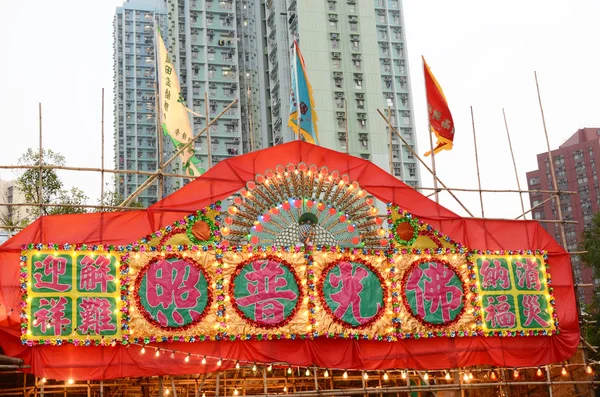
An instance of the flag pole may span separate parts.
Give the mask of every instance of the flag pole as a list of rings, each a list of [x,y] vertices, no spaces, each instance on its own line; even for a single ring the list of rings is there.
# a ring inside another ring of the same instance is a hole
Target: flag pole
[[[157,135],[156,134],[158,155],[157,158],[157,170],[163,170],[163,153],[161,119],[160,103],[159,82],[159,72],[158,72],[160,65],[158,57],[159,51],[156,36],[159,32],[156,25],[156,15],[153,22],[155,31],[154,38],[154,51],[155,65],[156,69],[154,86],[155,100],[155,116],[156,122],[155,124]],[[158,176],[158,190],[157,199],[161,201],[163,197],[164,181],[162,174]]]
[[[388,127],[390,133],[389,136],[389,163],[390,171],[389,171],[392,176],[394,176],[393,169],[393,151],[392,146],[393,134],[392,129]],[[391,119],[391,109],[390,104],[388,98],[388,119],[392,120]]]
[[[294,41],[294,54],[293,58],[294,66],[294,71],[296,74],[295,82],[296,86],[295,88],[296,94],[297,119],[297,140],[301,140],[301,123],[300,116],[301,118],[300,101],[300,97],[298,77],[298,66],[297,68],[298,60],[298,45],[296,41]]]
[[[481,210],[482,218],[485,218],[482,191],[479,166],[478,157],[478,151],[476,137],[476,133],[474,119],[473,107],[471,105],[470,108],[472,123],[473,136],[474,140],[475,158],[477,174],[478,187],[479,191]]]
[[[207,143],[208,163],[208,167],[211,168],[212,166],[212,150],[211,146],[212,144],[210,130],[209,111],[208,96],[208,92],[206,87],[204,96],[205,106],[206,123],[207,139]]]
[[[438,185],[437,180],[438,182],[437,176],[434,150],[432,132],[431,124],[429,118],[429,112],[427,112],[428,133],[429,137],[431,153],[431,158],[432,168],[431,170],[433,178],[433,183],[435,190],[435,199],[436,203],[439,203]],[[427,110],[429,105],[428,102],[427,95],[426,80],[424,79],[425,92],[426,96],[426,108]],[[425,73],[425,61],[423,56],[422,59],[422,69]]]
[[[102,93],[101,116],[101,170],[102,168],[101,175],[101,186],[100,197],[101,211],[103,211],[104,199],[104,159],[104,148],[105,144],[104,135],[104,123],[105,103],[105,99],[104,88],[102,88]]]

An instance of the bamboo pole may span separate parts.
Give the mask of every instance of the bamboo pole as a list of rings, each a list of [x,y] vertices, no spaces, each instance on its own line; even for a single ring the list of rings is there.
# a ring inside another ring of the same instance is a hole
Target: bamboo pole
[[[158,89],[157,82],[154,83],[155,88],[156,112],[155,119],[156,117],[156,129],[157,149],[158,153],[157,160],[158,169],[164,169],[163,164],[163,137],[160,118],[161,111],[160,110],[160,102]],[[164,175],[160,174],[158,178],[158,190],[157,199],[161,201],[163,197],[164,185]],[[156,51],[156,57],[158,52]]]
[[[205,114],[206,120],[205,118],[207,129],[206,127],[207,133],[207,145],[208,163],[208,167],[211,168],[212,166],[212,144],[210,130],[209,126],[210,126],[209,106],[208,99],[208,90],[206,89],[204,94],[205,106]]]
[[[253,110],[252,112],[253,106],[252,97],[253,93],[252,88],[251,82],[252,84],[252,76],[250,73],[250,82],[246,84],[248,85],[247,96],[249,104],[248,109],[249,120],[250,134],[249,132],[250,138],[250,146],[251,152],[255,150],[254,138],[253,119]]]
[[[541,206],[547,202],[550,201],[556,197],[556,195],[551,195],[549,198],[544,200],[538,204],[534,206],[527,211],[523,212],[522,214],[515,218],[516,219],[518,219],[525,216],[528,213]]]
[[[153,175],[157,173],[150,171],[128,170],[119,170],[102,168],[82,167],[54,166],[56,165],[45,165],[40,168],[45,169],[75,171],[96,172],[100,172],[116,174],[124,174],[147,175]],[[40,169],[39,165],[29,165],[7,166],[1,166],[0,164],[0,169]],[[164,176],[173,177],[181,177],[196,178],[200,176],[189,176],[184,174],[168,173],[160,173]]]
[[[182,152],[195,142],[197,138],[201,136],[204,132],[208,131],[210,126],[220,119],[220,117],[238,102],[238,99],[236,98],[215,118],[208,122],[206,126],[187,143],[181,146],[173,156],[166,161],[163,165],[164,167],[168,166],[171,162],[179,156],[181,152]],[[147,188],[150,183],[160,174],[162,174],[162,169],[159,169],[153,174],[133,192],[121,203],[121,206],[125,206],[129,204],[134,198]],[[210,139],[209,144],[210,146]]]
[[[346,150],[346,154],[349,154],[349,125],[348,120],[347,105],[347,101],[348,100],[344,99],[344,103],[345,121],[344,119],[345,125],[345,130]]]
[[[391,123],[378,108],[378,112],[383,119],[387,122],[389,126],[396,134],[402,141],[405,145],[411,152],[423,165],[434,177],[437,182],[435,184],[436,186],[438,181],[443,187],[447,189],[449,193],[468,214],[472,217],[474,216],[455,195],[447,187],[437,176],[433,170],[428,166],[412,148],[401,135]],[[435,189],[437,193],[437,186]]]
[[[519,178],[517,170],[516,162],[512,146],[509,130],[506,117],[504,108],[502,108],[502,110],[504,121],[506,131],[510,150],[516,179],[518,189],[520,192],[521,188]],[[521,193],[519,193],[519,196],[522,209],[522,215],[523,217],[526,213],[524,207],[524,203],[523,198]]]
[[[474,119],[473,106],[470,106],[470,109],[472,124],[473,137],[474,141],[475,157],[477,176],[478,185],[479,191],[480,202],[482,218],[485,218],[484,212],[483,197],[480,175],[480,171],[478,157],[478,151],[476,137],[476,132]]]
[[[105,146],[104,148],[105,143],[104,136],[104,121],[105,105],[104,88],[102,88],[101,122],[101,179],[100,202],[102,206],[104,203],[104,154]]]
[[[43,188],[42,184],[43,176],[42,178],[43,170],[43,157],[42,134],[42,106],[40,101],[39,106],[39,169],[38,192],[38,202],[40,210],[40,216],[43,212]]]
[[[392,176],[394,176],[393,169],[393,142],[393,133],[390,127],[389,132],[389,171]],[[392,120],[391,119],[391,109],[389,101],[388,103],[388,115],[387,113],[388,119]]]

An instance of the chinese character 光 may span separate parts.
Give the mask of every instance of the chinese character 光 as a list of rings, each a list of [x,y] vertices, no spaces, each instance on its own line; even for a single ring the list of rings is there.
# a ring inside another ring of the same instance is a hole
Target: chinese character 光
[[[329,274],[329,281],[333,288],[338,288],[341,284],[341,289],[337,292],[330,295],[331,300],[339,304],[333,314],[340,319],[351,305],[352,307],[352,313],[354,317],[360,324],[364,324],[369,321],[372,317],[362,317],[360,312],[361,302],[360,293],[364,287],[361,281],[368,276],[367,270],[362,267],[357,267],[353,273],[353,267],[352,263],[346,262],[342,262],[337,266],[340,270],[340,276],[333,274]],[[376,314],[379,310],[381,305],[378,301]]]

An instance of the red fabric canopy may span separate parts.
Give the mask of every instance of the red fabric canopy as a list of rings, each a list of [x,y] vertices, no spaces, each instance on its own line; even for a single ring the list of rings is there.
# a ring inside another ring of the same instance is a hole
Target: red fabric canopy
[[[330,368],[367,369],[409,368],[422,369],[450,368],[482,364],[498,366],[533,366],[565,360],[574,354],[580,338],[576,304],[569,256],[536,221],[464,219],[427,198],[368,161],[299,141],[290,143],[236,157],[219,163],[201,177],[146,210],[116,213],[101,213],[49,216],[40,218],[0,247],[0,344],[7,354],[23,359],[31,368],[26,370],[38,376],[56,379],[92,380],[142,376],[184,374],[218,370],[210,364],[201,366],[193,361],[157,359],[148,354],[141,356],[139,348],[122,346],[108,347],[46,346],[27,347],[20,343],[20,305],[19,264],[22,245],[32,243],[72,243],[127,245],[215,201],[224,199],[243,188],[248,181],[277,165],[303,162],[309,165],[326,166],[359,182],[362,188],[384,202],[394,203],[470,249],[489,250],[539,249],[548,251],[560,334],[552,336],[503,338],[484,337],[433,338],[425,340],[408,339],[395,342],[327,339],[229,342],[173,343],[157,344],[160,348],[253,362],[288,362],[293,365],[314,365]],[[219,369],[227,368],[232,362],[225,361]]]

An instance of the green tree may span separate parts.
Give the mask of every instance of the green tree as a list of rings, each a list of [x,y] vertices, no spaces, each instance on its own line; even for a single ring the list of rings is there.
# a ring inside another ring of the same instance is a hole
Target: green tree
[[[40,196],[40,172],[39,168],[30,168],[25,170],[17,177],[17,185],[24,196],[25,202],[33,205],[27,209],[30,216],[33,220],[41,215],[47,215],[81,213],[87,212],[84,206],[88,198],[80,188],[72,188],[68,190],[63,189],[63,184],[54,168],[43,168],[41,174],[41,199]],[[47,166],[64,166],[66,162],[64,156],[49,149],[42,152],[42,165]],[[18,165],[38,167],[40,163],[40,153],[30,148],[18,159]],[[39,204],[52,205],[54,206],[39,206]]]
[[[581,256],[582,261],[588,266],[592,268],[594,272],[594,278],[600,278],[600,212],[594,215],[591,225],[583,232],[581,247],[586,253]],[[583,329],[584,336],[587,342],[594,346],[600,346],[600,291],[597,287],[594,292],[594,298],[592,303],[585,308],[581,319],[584,320]],[[600,359],[600,354],[591,353],[595,359]]]
[[[98,199],[97,205],[104,205],[110,207],[114,207],[118,206],[122,203],[125,198],[117,192],[109,189],[104,191],[104,199],[102,200]],[[95,208],[95,212],[112,212],[119,210],[115,208],[106,208],[103,210],[99,208]],[[143,208],[143,205],[137,201],[129,204],[128,207]]]

